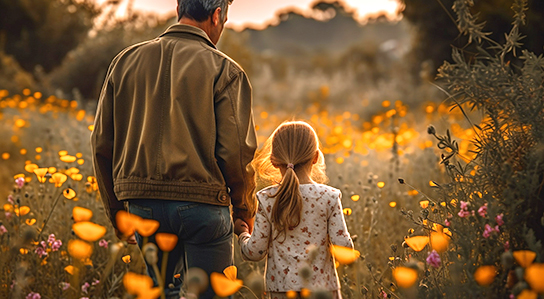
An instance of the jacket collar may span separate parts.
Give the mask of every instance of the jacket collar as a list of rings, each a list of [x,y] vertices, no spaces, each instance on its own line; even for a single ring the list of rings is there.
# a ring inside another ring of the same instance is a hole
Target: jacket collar
[[[212,47],[216,49],[218,49],[216,47],[209,38],[205,31],[197,27],[189,25],[183,24],[176,24],[172,25],[163,33],[159,36],[161,37],[169,35],[178,35],[181,33],[193,35],[199,37],[203,39]]]

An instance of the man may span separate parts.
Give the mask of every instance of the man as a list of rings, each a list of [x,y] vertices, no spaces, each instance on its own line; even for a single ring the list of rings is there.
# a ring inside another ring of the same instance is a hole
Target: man
[[[128,47],[114,58],[108,70],[99,100],[91,141],[94,167],[99,189],[107,213],[115,228],[115,214],[127,205],[129,211],[144,218],[154,219],[160,222],[159,232],[176,233],[179,241],[174,250],[169,253],[165,289],[168,296],[178,296],[181,280],[173,276],[183,278],[183,269],[198,267],[208,272],[221,272],[233,263],[232,222],[229,206],[232,202],[232,217],[242,219],[251,224],[255,213],[254,187],[254,172],[250,164],[256,148],[256,137],[251,107],[252,98],[250,82],[241,67],[215,47],[222,33],[227,17],[228,6],[232,0],[178,0],[178,13],[179,23],[171,26],[158,38]],[[209,288],[200,298],[213,298],[213,291]],[[142,238],[136,233],[138,244],[142,247]],[[148,273],[158,282],[148,264]],[[158,254],[160,267],[162,254]],[[148,241],[154,242],[153,235]]]

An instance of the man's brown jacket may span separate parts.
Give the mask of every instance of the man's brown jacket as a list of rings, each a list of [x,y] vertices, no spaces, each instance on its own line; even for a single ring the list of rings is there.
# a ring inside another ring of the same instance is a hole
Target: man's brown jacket
[[[158,38],[128,47],[115,57],[110,65],[100,95],[91,141],[94,168],[101,196],[111,221],[116,211],[123,209],[122,201],[132,199],[159,199],[198,202],[224,206],[228,206],[232,201],[234,217],[251,218],[255,212],[254,187],[254,172],[250,164],[257,144],[252,112],[252,89],[246,74],[238,64],[217,49],[203,30],[193,26],[177,24],[171,26]]]

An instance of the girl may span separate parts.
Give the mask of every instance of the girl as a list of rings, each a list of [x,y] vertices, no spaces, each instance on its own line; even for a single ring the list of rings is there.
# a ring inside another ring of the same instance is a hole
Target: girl
[[[253,165],[262,180],[280,183],[264,189],[256,193],[259,204],[253,234],[249,234],[248,224],[238,218],[235,223],[235,233],[239,235],[239,242],[243,257],[249,260],[257,261],[267,256],[266,279],[267,294],[273,299],[287,298],[287,291],[300,291],[304,288],[329,292],[332,298],[341,298],[339,282],[330,248],[331,243],[337,245],[353,248],[353,243],[347,230],[342,210],[340,190],[321,184],[327,180],[323,155],[319,148],[319,141],[316,133],[310,125],[301,121],[285,122],[277,128],[266,142],[262,150],[257,153]]]

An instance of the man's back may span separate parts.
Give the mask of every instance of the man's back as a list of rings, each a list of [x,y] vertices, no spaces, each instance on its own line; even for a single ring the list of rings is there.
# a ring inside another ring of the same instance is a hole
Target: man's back
[[[244,72],[236,63],[215,48],[203,31],[193,26],[177,24],[172,26],[158,38],[129,47],[120,53],[113,61],[100,99],[111,107],[110,111],[104,109],[97,111],[97,117],[101,117],[102,112],[112,115],[103,124],[115,127],[111,160],[115,195],[118,200],[145,198],[194,201],[228,206],[230,202],[226,186],[231,189],[234,207],[244,209],[245,195],[253,189],[253,173],[246,170],[256,146],[256,141],[251,111],[251,88]]]

